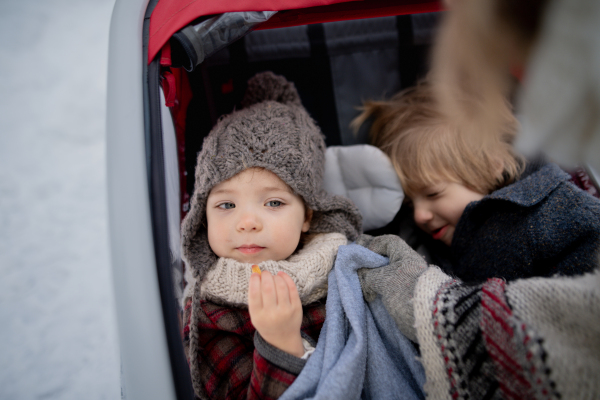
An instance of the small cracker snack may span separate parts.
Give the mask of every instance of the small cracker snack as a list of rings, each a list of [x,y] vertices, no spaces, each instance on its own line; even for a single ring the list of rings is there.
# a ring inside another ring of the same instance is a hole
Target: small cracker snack
[[[258,273],[260,276],[261,272],[261,271],[258,265],[252,265],[252,272],[254,273]]]

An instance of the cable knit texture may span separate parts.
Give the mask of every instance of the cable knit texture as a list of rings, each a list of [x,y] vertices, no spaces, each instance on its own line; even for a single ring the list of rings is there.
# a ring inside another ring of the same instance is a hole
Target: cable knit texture
[[[257,167],[264,168],[274,173],[302,197],[306,205],[314,212],[309,233],[322,233],[339,232],[351,240],[356,239],[361,229],[362,218],[357,207],[348,198],[328,194],[322,187],[325,161],[325,143],[323,134],[302,105],[294,84],[270,72],[263,72],[250,79],[244,102],[244,108],[222,118],[205,139],[197,160],[194,191],[191,201],[191,208],[182,224],[182,254],[187,266],[191,268],[195,277],[201,280],[211,266],[215,265],[217,258],[209,247],[206,228],[206,199],[214,186],[248,168]]]
[[[334,264],[339,245],[346,245],[348,241],[345,236],[339,233],[317,235],[299,251],[285,260],[277,261],[269,260],[258,264],[262,271],[268,271],[272,274],[282,271],[288,274],[296,285],[303,305],[309,304],[325,297],[327,293],[327,277]],[[201,285],[201,299],[209,300],[217,303],[247,307],[247,301],[249,280],[252,273],[250,264],[227,258],[219,258],[217,264],[207,274]]]

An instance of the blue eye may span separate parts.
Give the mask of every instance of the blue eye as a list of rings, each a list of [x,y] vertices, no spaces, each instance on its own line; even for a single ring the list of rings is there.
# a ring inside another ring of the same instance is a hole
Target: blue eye
[[[218,204],[218,208],[225,209],[231,209],[235,208],[235,204],[233,203],[227,202],[229,203],[223,203],[219,205]]]
[[[265,204],[269,207],[279,207],[284,204],[280,201],[276,200],[273,200],[268,202]]]

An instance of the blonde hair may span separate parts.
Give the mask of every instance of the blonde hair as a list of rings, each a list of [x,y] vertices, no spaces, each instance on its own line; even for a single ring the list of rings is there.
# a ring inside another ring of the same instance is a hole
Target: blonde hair
[[[492,137],[465,134],[458,126],[440,112],[434,99],[432,89],[429,83],[422,81],[414,87],[403,90],[388,101],[367,101],[362,108],[363,112],[352,122],[352,126],[356,131],[367,119],[374,119],[369,133],[372,144],[378,147],[389,156],[405,191],[409,197],[417,190],[441,181],[447,181],[459,183],[481,194],[487,194],[514,181],[521,173],[523,164],[520,158],[515,154],[511,145],[517,125],[514,116],[508,111],[504,128]]]

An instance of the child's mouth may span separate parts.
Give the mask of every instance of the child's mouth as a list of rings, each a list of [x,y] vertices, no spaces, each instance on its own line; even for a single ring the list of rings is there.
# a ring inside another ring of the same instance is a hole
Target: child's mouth
[[[237,248],[237,250],[238,250],[244,254],[254,254],[259,252],[265,248],[260,246],[254,245],[245,245]]]
[[[436,240],[440,240],[448,229],[448,225],[446,225],[442,227],[431,232],[432,237]]]

